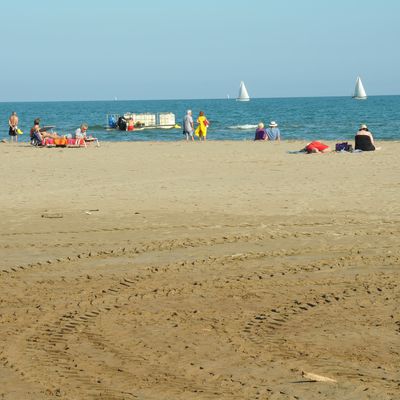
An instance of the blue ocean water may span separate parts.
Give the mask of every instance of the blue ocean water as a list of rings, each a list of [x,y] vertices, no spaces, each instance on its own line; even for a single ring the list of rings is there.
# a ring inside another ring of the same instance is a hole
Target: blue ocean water
[[[281,130],[283,139],[292,139],[308,141],[315,139],[326,140],[351,140],[361,122],[367,124],[377,140],[399,140],[400,124],[400,96],[373,96],[364,101],[357,101],[347,97],[291,98],[253,99],[249,102],[237,102],[233,99],[193,100],[116,101],[62,102],[34,102],[0,103],[0,138],[8,138],[8,119],[11,112],[16,110],[20,119],[19,127],[26,133],[19,138],[23,141],[28,141],[28,134],[35,118],[40,117],[42,126],[55,124],[57,133],[64,134],[72,133],[83,122],[89,123],[89,134],[96,136],[101,140],[114,141],[177,141],[183,138],[182,129],[162,130],[147,130],[134,132],[106,131],[106,114],[110,113],[123,114],[127,112],[173,112],[176,116],[177,123],[181,124],[182,119],[187,109],[192,109],[195,118],[200,110],[204,111],[211,124],[208,134],[208,140],[253,140],[256,123],[261,121],[267,124],[272,120],[277,121]]]

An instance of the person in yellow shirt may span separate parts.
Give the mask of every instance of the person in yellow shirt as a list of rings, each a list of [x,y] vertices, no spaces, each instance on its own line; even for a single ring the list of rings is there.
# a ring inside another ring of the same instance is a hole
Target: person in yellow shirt
[[[202,111],[200,111],[199,116],[197,120],[198,126],[195,132],[195,136],[199,137],[200,142],[201,140],[206,141],[207,131],[208,125],[209,127],[209,122],[204,114],[204,112]]]

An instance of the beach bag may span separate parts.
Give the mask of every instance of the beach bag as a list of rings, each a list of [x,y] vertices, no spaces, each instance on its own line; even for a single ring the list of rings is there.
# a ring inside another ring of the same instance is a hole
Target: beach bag
[[[353,151],[353,149],[352,145],[347,142],[343,142],[341,143],[336,143],[335,147],[335,151],[338,152],[344,151],[348,152]]]

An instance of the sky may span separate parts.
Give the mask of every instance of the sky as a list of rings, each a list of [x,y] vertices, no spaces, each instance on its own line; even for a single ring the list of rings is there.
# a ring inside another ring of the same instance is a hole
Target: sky
[[[241,79],[245,82],[251,97],[347,96],[353,91],[357,75],[361,76],[368,95],[400,95],[400,53],[398,49],[400,0],[202,0],[201,2],[188,0],[94,0],[14,0],[1,3],[0,46],[0,101],[112,100],[191,99],[236,97]]]

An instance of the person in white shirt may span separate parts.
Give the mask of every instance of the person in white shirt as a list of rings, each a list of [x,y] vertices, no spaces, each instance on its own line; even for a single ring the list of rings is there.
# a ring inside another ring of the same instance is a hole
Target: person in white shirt
[[[193,142],[194,140],[194,136],[193,138],[194,130],[194,124],[192,116],[192,112],[191,110],[187,110],[187,114],[185,116],[183,120],[183,124],[184,128],[183,127],[183,132],[186,136],[186,140],[188,141],[190,137]]]
[[[75,139],[86,139],[86,133],[88,129],[88,125],[86,124],[82,124],[75,132]]]

